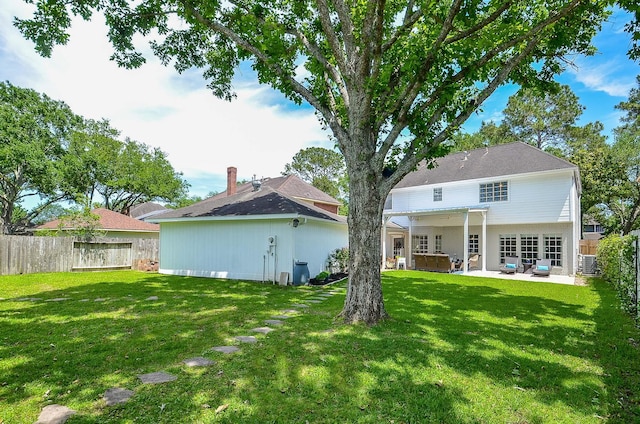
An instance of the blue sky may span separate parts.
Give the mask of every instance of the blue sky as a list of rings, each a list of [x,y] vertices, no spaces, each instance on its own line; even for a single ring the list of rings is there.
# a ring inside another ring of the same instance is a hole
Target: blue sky
[[[191,186],[191,194],[203,196],[209,192],[225,190],[226,184],[226,167],[237,166],[239,178],[278,176],[285,166],[300,149],[312,146],[334,147],[309,107],[298,107],[267,87],[257,85],[250,70],[240,69],[235,88],[239,98],[230,103],[216,99],[206,87],[198,70],[179,75],[171,68],[164,67],[152,58],[142,68],[135,70],[120,69],[108,59],[111,53],[105,34],[106,30],[101,22],[75,22],[68,45],[56,47],[50,59],[41,58],[34,52],[32,43],[24,40],[12,24],[13,16],[28,17],[30,8],[23,0],[3,0],[0,10],[0,80],[41,92],[67,103],[76,114],[95,119],[107,118],[124,136],[164,150],[176,170],[182,172]],[[629,60],[625,54],[630,45],[630,36],[622,31],[628,15],[618,11],[605,24],[594,42],[599,51],[595,56],[570,58],[576,65],[557,77],[558,82],[570,85],[586,109],[581,120],[582,124],[598,120],[603,123],[607,134],[618,124],[620,115],[613,107],[626,98],[630,89],[636,86],[635,78],[640,72],[639,65]],[[515,92],[516,87],[510,86],[499,90],[465,126],[468,131],[475,131],[482,121],[499,121],[509,96]]]

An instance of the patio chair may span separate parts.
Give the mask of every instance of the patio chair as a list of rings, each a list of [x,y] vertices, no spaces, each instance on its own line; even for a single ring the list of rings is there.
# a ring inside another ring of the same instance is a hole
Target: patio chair
[[[479,267],[479,263],[480,255],[478,254],[472,254],[474,255],[470,255],[468,259],[468,268],[469,270],[474,269],[478,269]]]
[[[549,276],[552,268],[551,261],[550,259],[540,259],[538,260],[537,260],[535,265],[531,268],[532,272],[533,275],[542,276]]]
[[[513,274],[517,273],[518,267],[519,265],[517,256],[509,256],[505,258],[505,260],[504,264],[500,266],[500,270],[502,273]]]

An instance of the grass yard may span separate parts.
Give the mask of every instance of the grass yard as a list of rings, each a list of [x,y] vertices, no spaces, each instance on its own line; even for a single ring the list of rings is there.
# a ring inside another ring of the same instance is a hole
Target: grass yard
[[[618,308],[614,293],[598,279],[584,287],[404,271],[384,273],[383,282],[386,307],[392,318],[375,327],[345,326],[335,319],[344,301],[344,283],[340,292],[322,303],[313,303],[267,335],[250,332],[271,317],[333,287],[283,287],[244,282],[168,276],[130,272],[38,274],[0,277],[0,423],[34,423],[44,405],[60,404],[78,411],[66,423],[535,423],[640,423],[640,333]],[[106,407],[102,394],[115,386],[136,392],[127,403]],[[178,377],[175,381],[162,384],[142,384],[137,375],[163,370]],[[199,355],[216,361],[211,367],[188,368],[182,361]],[[237,344],[242,350],[229,355],[210,350],[213,346]],[[257,335],[256,344],[239,344],[234,336]]]

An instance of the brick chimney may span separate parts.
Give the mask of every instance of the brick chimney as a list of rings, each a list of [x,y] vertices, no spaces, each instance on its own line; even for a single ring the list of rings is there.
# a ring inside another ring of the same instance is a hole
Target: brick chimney
[[[228,167],[227,170],[227,196],[231,196],[235,194],[236,193],[237,185],[237,168],[235,167]]]

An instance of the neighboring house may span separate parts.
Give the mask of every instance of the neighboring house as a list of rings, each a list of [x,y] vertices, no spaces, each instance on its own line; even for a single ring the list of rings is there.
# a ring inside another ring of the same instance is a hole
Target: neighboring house
[[[235,167],[228,168],[227,191],[187,207],[169,211],[150,219],[160,224],[160,273],[179,275],[280,282],[283,275],[289,282],[294,282],[294,275],[306,262],[311,278],[325,269],[328,256],[333,250],[348,246],[348,235],[346,217],[337,215],[339,202],[293,175],[257,181],[241,185],[236,184],[237,172]]]
[[[461,260],[466,271],[469,257],[479,253],[478,269],[497,271],[507,256],[518,256],[521,260],[551,259],[554,273],[572,275],[576,273],[581,229],[580,216],[580,201],[581,189],[579,171],[575,165],[521,142],[516,142],[452,154],[436,160],[437,166],[431,170],[422,163],[417,170],[407,175],[391,192],[385,206],[384,220],[394,222],[404,227],[404,232],[388,232],[383,229],[383,255],[390,258],[403,249],[410,265],[414,263],[412,255],[446,253],[453,260]]]
[[[165,206],[152,202],[146,202],[141,204],[136,205],[130,208],[128,215],[133,218],[144,221],[153,216],[164,212],[168,210]]]
[[[150,238],[159,239],[159,225],[142,221],[104,208],[98,208],[91,211],[94,214],[99,216],[99,224],[98,228],[104,233],[104,237],[117,238]],[[55,230],[68,231],[73,229],[66,227],[59,228],[61,220],[57,219],[41,225],[36,228],[36,235],[39,230]]]
[[[601,239],[604,235],[605,231],[603,226],[597,221],[593,218],[589,216],[585,215],[583,218],[583,239],[588,240],[597,240]]]

